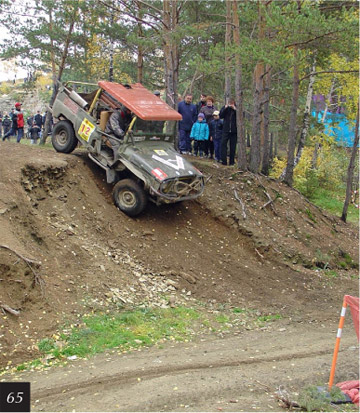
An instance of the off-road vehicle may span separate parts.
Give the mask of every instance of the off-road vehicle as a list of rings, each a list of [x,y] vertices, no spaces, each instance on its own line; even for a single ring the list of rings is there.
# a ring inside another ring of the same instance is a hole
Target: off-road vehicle
[[[149,199],[157,204],[178,202],[197,198],[204,190],[204,179],[201,173],[174,149],[174,141],[177,121],[182,119],[180,114],[140,84],[125,85],[99,80],[98,85],[79,82],[69,82],[59,85],[59,89],[54,103],[50,109],[55,123],[52,134],[52,144],[56,151],[64,153],[71,153],[79,143],[87,149],[90,158],[106,171],[107,182],[114,184],[113,199],[119,209],[130,216],[135,216],[142,213]],[[123,139],[118,139],[112,135],[105,133],[105,127],[111,113],[120,108],[126,108],[132,112],[132,119]],[[80,85],[97,88],[91,92],[83,93],[79,91]]]

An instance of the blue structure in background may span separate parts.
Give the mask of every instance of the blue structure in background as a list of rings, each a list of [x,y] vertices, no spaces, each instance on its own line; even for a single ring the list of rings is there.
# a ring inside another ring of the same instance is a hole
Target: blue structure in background
[[[335,138],[335,140],[339,146],[352,147],[355,137],[355,122],[350,122],[346,115],[345,105],[346,101],[346,97],[341,97],[338,99],[334,98],[331,98],[331,104],[334,109],[328,111],[325,118],[324,127],[325,128],[324,133]],[[312,116],[320,123],[323,116],[326,105],[325,102],[325,96],[321,95],[313,95],[313,103]]]
[[[336,141],[339,146],[352,147],[354,142],[355,134],[355,124],[351,125],[345,114],[331,113],[328,112],[325,119],[324,125],[325,129],[323,132],[330,136],[334,136]],[[324,111],[320,111],[322,112],[318,112],[318,116],[317,121],[320,122],[322,118]],[[311,115],[316,118],[316,113],[314,110]]]

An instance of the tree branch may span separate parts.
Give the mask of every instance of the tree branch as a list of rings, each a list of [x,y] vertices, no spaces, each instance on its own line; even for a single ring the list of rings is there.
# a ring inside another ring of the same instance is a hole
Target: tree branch
[[[329,74],[336,73],[358,73],[358,71],[356,70],[349,70],[339,71],[332,70],[328,71],[325,71],[313,72],[306,75],[299,80],[299,82],[300,82],[305,79],[313,75],[316,75],[325,73]]]
[[[303,42],[299,42],[284,46],[286,47],[284,48],[289,48],[295,46],[305,45],[310,43],[314,41],[322,38],[340,32],[338,31],[332,31],[334,32],[329,32],[319,36],[317,36],[313,38]]]

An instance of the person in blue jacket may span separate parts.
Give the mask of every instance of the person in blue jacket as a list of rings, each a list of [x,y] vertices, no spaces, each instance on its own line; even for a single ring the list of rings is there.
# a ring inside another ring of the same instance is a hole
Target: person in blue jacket
[[[191,154],[192,150],[191,145],[190,133],[193,125],[196,121],[197,115],[197,110],[196,106],[192,102],[192,95],[188,93],[185,97],[184,101],[181,101],[178,105],[178,112],[182,115],[182,119],[179,123],[179,149],[180,153],[185,154]]]
[[[220,112],[216,110],[216,111],[213,112],[213,117],[214,119],[210,121],[209,125],[210,135],[210,141],[214,142],[215,159],[216,161],[221,162],[221,143],[223,128],[223,121],[219,116]]]
[[[199,151],[200,158],[201,157],[203,157],[204,149],[205,142],[208,141],[209,137],[209,127],[207,123],[206,124],[205,116],[203,113],[199,113],[197,122],[193,125],[191,130],[190,137],[190,138],[194,140],[194,154],[196,157]]]

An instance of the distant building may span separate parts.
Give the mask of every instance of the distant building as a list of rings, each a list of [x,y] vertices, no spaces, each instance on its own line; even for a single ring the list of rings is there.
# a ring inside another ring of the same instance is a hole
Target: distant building
[[[335,96],[331,98],[329,107],[324,121],[325,133],[330,136],[334,136],[336,141],[340,146],[351,147],[353,146],[355,135],[355,122],[348,119],[346,115],[346,109],[344,104],[346,101],[346,97],[339,97]],[[325,100],[325,96],[321,95],[313,95],[313,101],[312,116],[316,118],[319,123],[323,116],[326,105]]]

